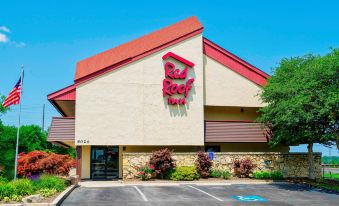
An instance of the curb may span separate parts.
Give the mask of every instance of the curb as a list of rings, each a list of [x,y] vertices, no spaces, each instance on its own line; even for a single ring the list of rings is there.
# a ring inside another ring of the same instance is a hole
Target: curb
[[[71,185],[58,196],[54,199],[52,203],[48,203],[50,204],[47,206],[59,206],[68,196],[78,185]]]
[[[206,186],[210,185],[212,186],[221,185],[227,186],[228,185],[256,185],[263,184],[261,185],[268,184],[292,184],[286,181],[234,181],[230,181],[210,182],[205,182],[189,181],[185,181],[179,182],[181,181],[176,181],[174,182],[137,182],[121,183],[123,182],[115,183],[117,182],[112,183],[106,182],[103,184],[83,184],[79,184],[80,187],[91,188],[101,188],[114,187],[135,186],[146,186],[144,187],[151,186],[170,186],[191,185]]]

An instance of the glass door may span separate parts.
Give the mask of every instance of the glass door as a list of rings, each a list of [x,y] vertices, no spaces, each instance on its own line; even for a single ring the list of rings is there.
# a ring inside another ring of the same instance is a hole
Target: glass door
[[[115,179],[119,177],[119,150],[118,146],[92,146],[91,151],[91,179]]]

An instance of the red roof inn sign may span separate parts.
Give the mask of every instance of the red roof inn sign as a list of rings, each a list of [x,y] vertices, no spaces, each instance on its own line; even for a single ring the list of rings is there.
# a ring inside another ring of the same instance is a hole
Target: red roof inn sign
[[[170,57],[175,59],[186,65],[184,69],[180,70],[181,69],[174,67],[176,66],[172,63],[167,61],[164,66],[165,72],[165,78],[163,81],[163,96],[165,97],[168,95],[167,103],[170,105],[185,105],[186,103],[186,99],[188,96],[190,90],[191,90],[193,82],[194,82],[194,78],[189,78],[185,83],[179,84],[178,84],[173,81],[178,80],[186,80],[187,78],[188,71],[189,67],[192,68],[194,67],[194,63],[191,62],[171,52],[166,53],[162,58],[164,61]],[[177,95],[179,95],[182,97],[177,97]]]

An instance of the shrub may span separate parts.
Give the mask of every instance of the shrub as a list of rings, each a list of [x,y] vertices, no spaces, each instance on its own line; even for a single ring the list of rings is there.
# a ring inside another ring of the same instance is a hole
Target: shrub
[[[15,191],[15,195],[31,195],[33,193],[34,189],[31,181],[27,179],[19,179],[15,181],[11,181],[11,182],[7,184],[12,184],[14,187]]]
[[[274,180],[280,180],[284,179],[283,174],[281,171],[273,171],[271,174],[271,178]]]
[[[151,179],[153,174],[154,174],[154,166],[152,165],[148,166],[150,165],[145,165],[140,167],[136,167],[134,168],[138,171],[137,173],[137,177],[141,179],[142,180],[147,180]]]
[[[65,189],[67,185],[65,180],[51,175],[41,175],[39,179],[34,181],[33,180],[33,185],[36,190],[39,190],[47,188],[54,189],[59,192],[64,190]]]
[[[210,177],[218,178],[229,179],[231,177],[231,173],[230,172],[226,170],[216,169],[212,169],[210,173]]]
[[[196,168],[201,177],[206,178],[210,175],[210,171],[212,164],[212,162],[207,154],[201,151],[197,153],[197,158],[195,162]]]
[[[46,188],[42,189],[41,189],[37,191],[37,193],[42,195],[44,197],[49,197],[57,193],[57,190],[53,188],[52,189]]]
[[[8,182],[9,181],[5,178],[1,176],[0,177],[0,184],[4,184]]]
[[[163,179],[165,174],[170,170],[174,168],[175,168],[175,163],[173,158],[172,157],[172,151],[171,151],[167,148],[159,150],[153,152],[150,158],[150,162],[149,163],[154,166],[154,170],[157,175],[158,176],[162,179]]]
[[[169,179],[179,181],[190,181],[199,179],[200,177],[195,167],[193,166],[179,166],[181,167],[176,167],[176,168],[171,170],[166,174],[166,178]]]
[[[222,173],[222,178],[225,179],[229,179],[231,176],[232,175],[231,172],[227,171],[228,170],[224,170]]]
[[[266,171],[258,171],[253,173],[253,177],[256,179],[270,179],[270,173]]]
[[[253,173],[253,177],[256,179],[266,179],[281,180],[283,179],[283,175],[281,171],[271,171],[273,172],[267,171],[258,171]]]
[[[219,169],[212,169],[210,173],[210,177],[217,178],[221,178],[222,177],[222,173],[223,171]]]
[[[251,161],[250,159],[245,159],[241,160],[234,160],[233,165],[235,175],[239,177],[249,177],[255,167],[255,166]]]
[[[75,160],[68,155],[61,155],[53,153],[47,153],[40,151],[33,151],[27,154],[20,153],[18,161],[18,175],[25,177],[28,177],[44,173],[62,175],[67,175],[70,169],[75,166]]]
[[[5,197],[9,197],[8,198],[12,195],[15,194],[15,189],[13,185],[9,183],[1,185],[0,186],[0,199],[4,199]]]

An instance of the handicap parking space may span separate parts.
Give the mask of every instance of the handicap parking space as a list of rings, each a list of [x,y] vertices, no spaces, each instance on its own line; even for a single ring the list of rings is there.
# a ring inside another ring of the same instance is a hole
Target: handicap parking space
[[[160,186],[150,185],[129,185],[105,188],[90,188],[82,187],[76,188],[62,204],[62,206],[85,205],[93,205],[97,206],[104,205],[121,205],[125,206],[134,205],[161,205],[165,206],[180,205],[185,205],[189,206],[198,205],[221,206],[234,205],[275,205],[280,206],[303,205],[307,206],[318,205],[331,205],[336,206],[339,201],[339,194],[334,194],[326,193],[322,191],[313,190],[303,186],[288,184],[267,184],[257,185],[253,184],[241,185],[207,185],[185,184],[176,185],[164,185]]]

